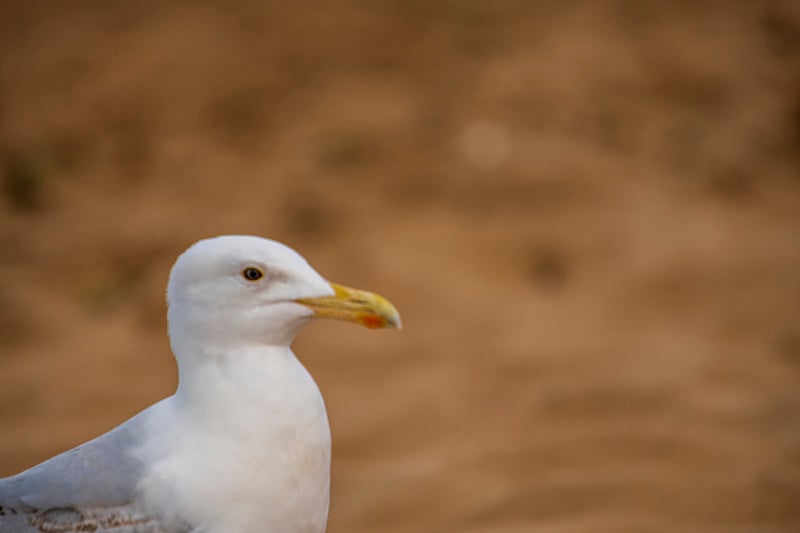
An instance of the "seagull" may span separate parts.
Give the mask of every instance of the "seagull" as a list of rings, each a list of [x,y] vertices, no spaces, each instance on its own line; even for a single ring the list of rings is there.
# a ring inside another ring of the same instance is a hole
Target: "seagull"
[[[299,329],[315,316],[355,322],[371,328],[401,328],[400,315],[391,303],[379,295],[331,283],[318,274],[296,251],[278,242],[260,237],[227,235],[198,241],[179,256],[171,271],[167,289],[169,339],[178,366],[179,382],[175,393],[144,410],[107,433],[11,477],[0,479],[0,532],[193,533],[269,532],[274,533],[325,532],[329,505],[331,437],[323,398],[313,378],[292,352],[291,345]]]

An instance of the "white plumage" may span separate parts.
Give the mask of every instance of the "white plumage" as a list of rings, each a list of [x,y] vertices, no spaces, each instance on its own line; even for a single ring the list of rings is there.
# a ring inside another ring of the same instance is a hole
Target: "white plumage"
[[[400,327],[396,310],[380,296],[328,283],[293,250],[275,241],[249,236],[224,236],[198,242],[181,255],[172,270],[168,287],[170,341],[179,367],[179,385],[175,394],[157,403],[106,434],[17,475],[0,480],[0,532],[25,531],[169,532],[192,531],[208,533],[267,531],[284,533],[324,531],[329,508],[330,433],[323,399],[313,379],[289,348],[299,328],[315,315],[350,320],[372,327]]]

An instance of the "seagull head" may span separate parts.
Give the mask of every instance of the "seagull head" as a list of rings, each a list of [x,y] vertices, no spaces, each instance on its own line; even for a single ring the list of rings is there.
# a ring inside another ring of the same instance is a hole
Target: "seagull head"
[[[205,346],[221,343],[227,345],[289,345],[302,325],[314,317],[333,318],[355,322],[371,328],[400,328],[399,313],[389,301],[379,295],[329,282],[313,269],[302,256],[287,246],[275,241],[253,236],[221,236],[199,241],[186,250],[177,260],[171,271],[167,290],[169,331],[175,353],[181,352],[179,342],[198,342]]]

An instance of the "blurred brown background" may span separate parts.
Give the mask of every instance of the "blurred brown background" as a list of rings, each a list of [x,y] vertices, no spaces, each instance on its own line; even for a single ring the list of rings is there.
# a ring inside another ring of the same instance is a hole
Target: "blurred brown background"
[[[405,328],[401,333],[370,332],[347,324],[316,323],[304,330],[295,347],[326,395],[335,440],[330,531],[787,532],[800,530],[800,6],[789,1],[507,1],[133,2],[2,2],[0,10],[0,475],[11,474],[100,433],[174,390],[176,376],[165,333],[164,289],[172,260],[189,244],[202,237],[228,233],[261,234],[289,243],[330,279],[384,293],[402,310]]]

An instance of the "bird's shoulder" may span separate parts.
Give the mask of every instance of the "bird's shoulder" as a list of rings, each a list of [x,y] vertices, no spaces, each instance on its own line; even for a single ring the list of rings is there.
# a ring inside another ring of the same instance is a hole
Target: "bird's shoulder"
[[[92,509],[125,505],[134,499],[137,483],[143,472],[143,465],[133,452],[140,445],[145,434],[144,426],[150,411],[160,404],[155,404],[103,435],[51,458],[14,476],[0,479],[0,505],[4,510],[5,517],[12,516],[12,512],[26,513],[32,510],[45,511],[53,509]]]

